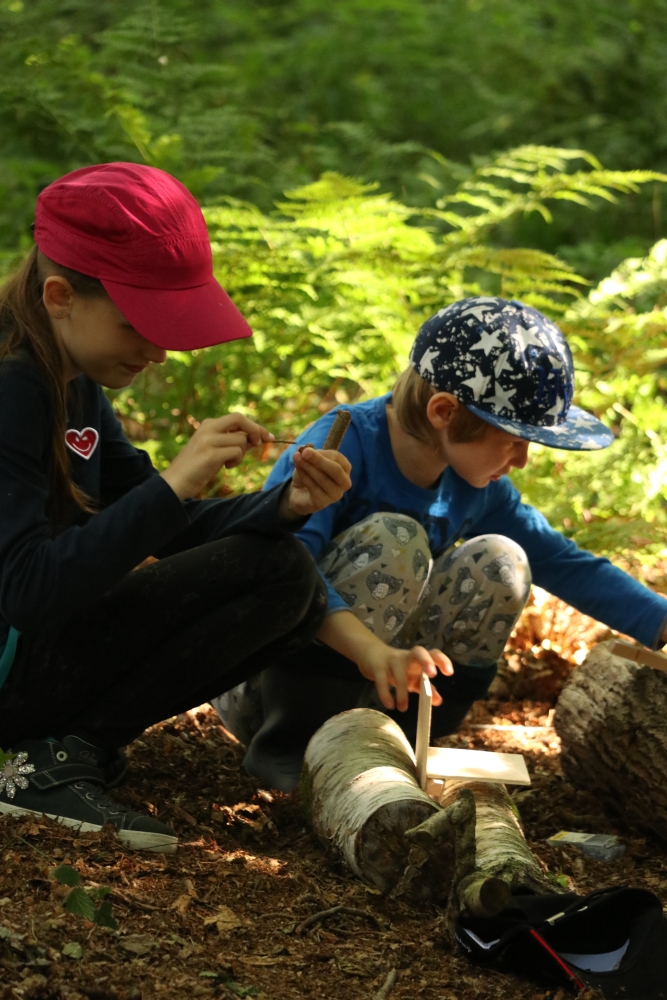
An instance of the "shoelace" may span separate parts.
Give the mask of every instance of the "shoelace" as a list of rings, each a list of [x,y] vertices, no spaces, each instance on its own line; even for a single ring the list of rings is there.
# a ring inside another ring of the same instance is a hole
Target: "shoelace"
[[[86,799],[96,806],[101,812],[118,816],[126,815],[132,811],[125,808],[111,798],[103,787],[94,783],[84,782],[75,782],[74,787],[85,792]]]

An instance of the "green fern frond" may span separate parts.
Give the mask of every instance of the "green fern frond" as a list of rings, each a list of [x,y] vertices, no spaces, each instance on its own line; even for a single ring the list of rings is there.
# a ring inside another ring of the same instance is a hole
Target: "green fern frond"
[[[593,209],[597,200],[614,203],[619,195],[638,191],[643,183],[667,181],[667,175],[652,171],[637,170],[624,172],[604,169],[594,156],[580,150],[562,150],[549,147],[525,146],[507,153],[501,153],[475,170],[453,193],[437,201],[440,221],[450,224],[455,231],[448,236],[449,243],[459,243],[463,240],[478,242],[486,232],[517,215],[537,212],[548,222],[553,221],[547,202],[552,201],[566,201]],[[570,166],[578,160],[586,162],[592,169],[571,171]],[[456,211],[459,205],[468,207],[471,211]]]

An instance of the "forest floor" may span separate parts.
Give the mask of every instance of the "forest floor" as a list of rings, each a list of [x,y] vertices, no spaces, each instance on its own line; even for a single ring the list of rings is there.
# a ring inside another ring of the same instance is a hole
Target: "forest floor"
[[[78,835],[44,819],[0,819],[0,1000],[167,1000],[246,997],[286,1000],[297,998],[372,1000],[393,968],[398,975],[389,1000],[547,1000],[565,1000],[565,991],[545,989],[511,976],[475,967],[452,949],[445,935],[444,911],[433,904],[416,908],[384,897],[329,861],[305,825],[297,795],[274,794],[240,772],[242,748],[224,729],[211,709],[203,707],[152,728],[130,748],[130,778],[114,795],[133,807],[155,813],[177,829],[181,843],[175,856],[129,852],[110,833]],[[514,794],[531,848],[554,874],[567,877],[569,886],[582,893],[611,883],[644,886],[667,900],[667,848],[603,812],[596,798],[569,785],[559,766],[559,740],[551,725],[554,703],[567,676],[594,643],[610,632],[538,591],[514,633],[507,659],[487,701],[477,703],[450,745],[522,752],[526,757],[533,785]],[[100,926],[62,908],[68,888],[55,882],[52,870],[66,863],[80,872],[84,889],[106,886],[117,930]],[[544,841],[560,829],[621,834],[628,848],[615,863],[598,863],[569,848],[550,848]],[[366,912],[370,917],[338,913],[301,932],[303,919],[339,904]]]

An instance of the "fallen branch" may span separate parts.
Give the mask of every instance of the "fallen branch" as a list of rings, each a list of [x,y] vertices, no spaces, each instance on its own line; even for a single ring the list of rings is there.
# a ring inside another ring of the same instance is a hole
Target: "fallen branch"
[[[396,983],[398,978],[396,970],[392,969],[388,974],[382,986],[378,992],[374,994],[373,1000],[386,1000],[386,999]]]
[[[307,918],[298,925],[295,931],[296,934],[300,934],[313,925],[318,922],[329,917],[342,913],[350,915],[362,917],[374,923],[378,930],[384,929],[378,918],[368,911],[339,904],[331,908],[314,914]]]

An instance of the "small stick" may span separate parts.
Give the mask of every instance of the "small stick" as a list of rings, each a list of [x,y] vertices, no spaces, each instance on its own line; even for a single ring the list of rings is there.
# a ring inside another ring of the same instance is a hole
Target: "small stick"
[[[341,444],[351,420],[351,411],[339,410],[322,447],[323,450],[338,450]],[[307,443],[299,447],[298,451],[301,452],[308,447],[314,447],[313,443]]]
[[[396,969],[392,969],[388,974],[382,986],[378,992],[374,994],[373,1000],[386,1000],[386,999],[393,988],[397,981],[397,974]]]
[[[349,411],[342,410],[337,412],[334,422],[322,447],[323,450],[338,450],[346,432],[351,420],[351,415]],[[280,439],[274,438],[270,444],[281,443],[290,445],[296,443],[296,439]],[[309,442],[297,448],[300,452],[309,447],[314,448],[315,446]]]
[[[113,903],[118,899],[130,906],[132,906],[145,911],[157,911],[163,908],[157,906],[145,903],[136,899],[132,896],[123,892],[115,886],[111,886],[112,892],[111,894]]]
[[[351,415],[350,411],[340,409],[337,413],[333,424],[323,445],[323,450],[338,450],[342,442],[351,420]]]
[[[314,914],[307,918],[297,927],[295,932],[299,934],[323,919],[342,913],[351,915],[364,917],[374,923],[378,930],[383,930],[382,926],[380,922],[374,915],[367,911],[340,904],[329,909]]]

